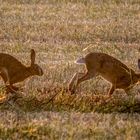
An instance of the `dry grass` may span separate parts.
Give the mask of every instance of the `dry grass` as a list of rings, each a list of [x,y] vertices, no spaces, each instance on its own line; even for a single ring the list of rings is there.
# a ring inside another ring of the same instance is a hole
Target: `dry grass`
[[[140,123],[139,117],[140,109],[140,96],[139,94],[140,88],[138,84],[130,91],[129,96],[122,91],[116,91],[111,99],[106,98],[106,93],[109,87],[108,83],[99,77],[84,83],[80,85],[76,95],[71,95],[66,90],[67,83],[75,72],[84,70],[84,66],[78,66],[73,63],[75,59],[86,54],[91,51],[105,52],[119,59],[138,72],[137,63],[137,59],[139,58],[140,46],[140,2],[137,0],[98,0],[100,1],[92,0],[37,0],[18,0],[0,0],[0,52],[6,52],[11,54],[22,61],[26,65],[30,64],[30,56],[29,52],[32,47],[37,51],[37,57],[36,61],[41,65],[45,73],[43,77],[33,77],[20,84],[24,87],[21,98],[15,98],[11,101],[0,105],[0,139],[7,139],[87,139],[139,139]],[[5,98],[3,84],[1,80],[0,96]]]

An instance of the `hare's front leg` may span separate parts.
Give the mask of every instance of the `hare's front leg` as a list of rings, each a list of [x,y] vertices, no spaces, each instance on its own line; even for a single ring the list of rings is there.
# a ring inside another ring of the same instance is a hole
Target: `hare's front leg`
[[[5,85],[10,85],[10,81],[8,71],[6,68],[0,68],[0,76],[1,76],[5,83]]]
[[[13,85],[11,86],[13,90],[14,89],[16,91],[20,90],[22,88],[14,86]]]
[[[69,90],[73,92],[75,91],[78,85],[82,82],[90,79],[94,77],[95,75],[95,74],[92,70],[92,72],[87,71],[89,72],[83,73],[75,73],[71,80],[70,81],[69,86]],[[75,86],[74,83],[74,81],[75,82]],[[76,80],[76,83],[75,81]]]
[[[113,85],[112,84],[109,90],[108,95],[110,98],[113,93],[115,89],[115,86]]]
[[[16,92],[15,91],[10,83],[10,81],[8,71],[6,68],[0,68],[0,75],[4,81],[6,86],[6,93],[12,92]]]
[[[15,93],[16,92],[12,87],[11,85],[6,85],[6,92],[7,94],[11,92],[11,93]]]
[[[74,74],[69,83],[68,86],[69,91],[74,92],[75,92],[77,85],[78,79],[86,74],[84,73],[80,73],[78,72]]]

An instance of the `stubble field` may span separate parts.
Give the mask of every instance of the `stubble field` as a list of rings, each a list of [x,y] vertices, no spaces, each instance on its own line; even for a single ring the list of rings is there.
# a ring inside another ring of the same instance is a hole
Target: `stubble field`
[[[42,139],[63,139],[61,140],[70,139],[75,140],[90,139],[107,140],[118,139],[122,140],[127,139],[140,140],[140,85],[135,85],[128,94],[121,90],[116,91],[111,98],[106,97],[110,84],[99,76],[93,79],[82,83],[78,88],[76,94],[71,95],[66,89],[69,81],[75,72],[85,71],[84,66],[74,64],[75,60],[91,51],[96,52],[103,52],[111,55],[117,58],[133,69],[138,72],[137,61],[140,56],[140,0],[98,0],[100,1],[92,0],[87,1],[85,0],[29,0],[0,0],[0,52],[12,54],[14,56],[26,65],[30,65],[30,49],[35,49],[37,55],[36,62],[44,69],[44,75],[41,77],[31,77],[18,85],[23,87],[23,91],[19,91],[19,97],[3,104],[1,101],[5,96],[4,82],[0,79],[0,139]]]

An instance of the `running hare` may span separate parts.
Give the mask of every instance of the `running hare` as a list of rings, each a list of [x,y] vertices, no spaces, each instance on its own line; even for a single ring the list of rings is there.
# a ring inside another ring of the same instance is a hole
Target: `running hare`
[[[35,63],[35,55],[36,55],[34,50],[32,48],[31,50],[31,65],[28,67],[25,66],[19,61],[14,57],[8,54],[2,53],[0,53],[0,75],[4,81],[6,86],[8,90],[12,91],[14,90],[18,90],[18,88],[12,85],[14,84],[22,81],[31,76],[36,75],[42,76],[43,74],[43,70],[36,64]]]
[[[104,53],[90,53],[85,56],[86,57],[81,58],[76,61],[77,64],[85,64],[86,66],[86,73],[78,73],[74,74],[74,75],[70,81],[69,86],[69,90],[73,92],[74,92],[76,88],[78,85],[79,84],[84,81],[92,78],[97,75],[99,75],[101,76],[109,82],[111,83],[111,87],[108,93],[108,94],[110,97],[113,93],[115,89],[123,89],[126,91],[136,83],[139,81],[140,81],[140,73],[135,73],[134,70],[133,70],[129,68],[124,64],[115,58],[111,56]],[[140,60],[139,58],[138,62],[139,70],[140,68]]]

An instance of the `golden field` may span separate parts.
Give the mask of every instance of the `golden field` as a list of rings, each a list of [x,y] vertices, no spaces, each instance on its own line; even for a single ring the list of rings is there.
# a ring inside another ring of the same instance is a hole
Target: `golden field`
[[[100,77],[96,77],[93,79],[82,83],[78,88],[76,93],[72,95],[66,90],[69,81],[75,72],[84,71],[84,66],[74,64],[75,60],[91,51],[96,52],[103,52],[111,55],[117,58],[136,71],[140,71],[137,66],[137,61],[140,56],[140,0],[98,0],[35,0],[0,0],[0,52],[8,53],[14,56],[26,65],[30,65],[30,49],[34,48],[37,54],[36,61],[44,70],[44,74],[41,78],[36,76],[26,80],[18,85],[23,87],[23,91],[18,92],[22,96],[13,100],[8,103],[0,103],[0,139],[4,140],[11,139],[33,139],[47,140],[45,139],[78,140],[94,139],[101,140],[116,139],[123,140],[127,139],[134,140],[140,140],[140,85],[135,85],[130,91],[129,96],[123,90],[117,90],[110,99],[106,97],[110,84]],[[5,96],[5,88],[2,80],[0,80],[0,96],[2,100]]]

